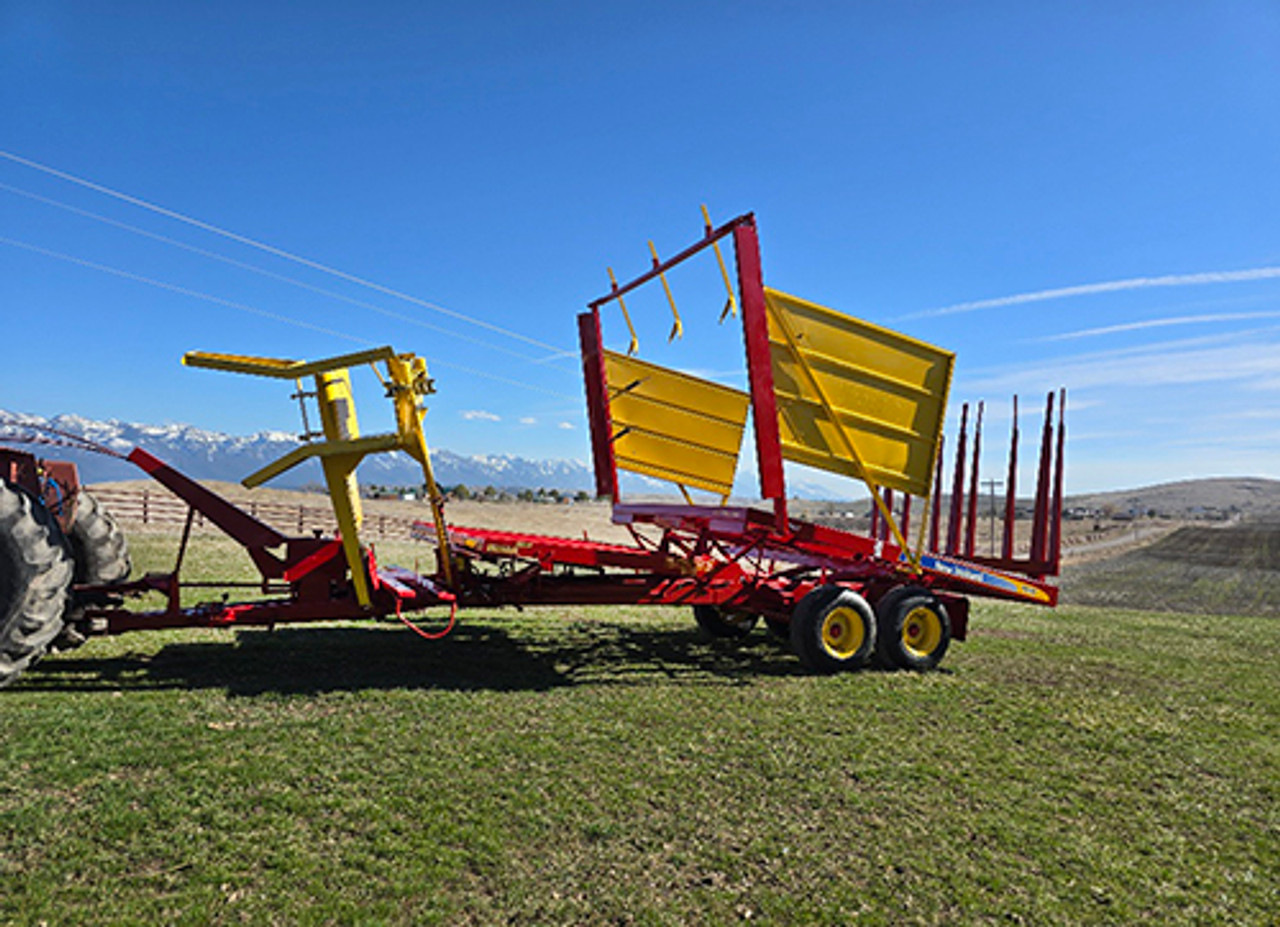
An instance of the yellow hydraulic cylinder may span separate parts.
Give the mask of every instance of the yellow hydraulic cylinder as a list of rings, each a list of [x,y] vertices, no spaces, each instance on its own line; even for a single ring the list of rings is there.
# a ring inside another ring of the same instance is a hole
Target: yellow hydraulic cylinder
[[[441,569],[447,584],[452,584],[452,565],[449,549],[442,496],[434,477],[422,422],[425,414],[418,397],[431,392],[431,384],[424,359],[411,354],[395,355],[387,361],[390,383],[387,387],[394,404],[400,448],[418,461],[422,469],[436,532]]]

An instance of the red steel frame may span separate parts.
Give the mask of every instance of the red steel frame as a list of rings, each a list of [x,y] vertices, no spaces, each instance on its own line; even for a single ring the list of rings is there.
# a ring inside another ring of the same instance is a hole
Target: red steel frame
[[[1057,571],[1062,497],[1063,397],[1059,400],[1055,461],[1051,461],[1053,395],[1046,415],[1030,559],[1014,560],[1008,532],[1000,559],[973,556],[973,488],[963,561],[954,556],[960,546],[967,428],[961,427],[945,556],[937,553],[943,456],[937,455],[929,550],[917,567],[874,526],[869,537],[788,517],[758,235],[754,216],[746,213],[713,230],[680,253],[593,302],[578,320],[597,493],[613,499],[613,520],[630,528],[635,546],[453,526],[448,527],[449,550],[456,568],[451,585],[442,578],[377,564],[371,552],[364,561],[373,600],[369,609],[357,604],[338,539],[287,537],[139,448],[128,458],[244,547],[261,574],[261,583],[245,584],[272,598],[181,607],[180,569],[190,535],[190,514],[173,571],[114,586],[76,587],[105,601],[86,610],[94,631],[109,633],[160,627],[254,625],[383,616],[429,607],[547,604],[626,604],[711,605],[788,620],[796,603],[818,585],[835,582],[854,588],[873,602],[891,588],[906,583],[930,589],[945,603],[955,639],[964,639],[971,594],[1054,606],[1058,591],[1041,577]],[[762,498],[772,502],[772,511],[743,507],[621,503],[603,359],[600,308],[731,234],[734,243]],[[140,613],[123,609],[123,597],[158,591],[168,598],[164,610]],[[977,487],[977,434],[971,488]],[[910,496],[902,504],[904,521],[910,510]]]
[[[590,429],[598,495],[617,499],[617,476],[610,441],[611,431],[605,385],[599,308],[665,273],[731,234],[734,243],[753,420],[762,498],[773,502],[777,527],[782,528],[787,520],[784,471],[773,378],[768,325],[758,234],[754,214],[747,213],[705,233],[704,238],[624,285],[614,285],[609,293],[588,303],[589,311],[578,318],[587,394]]]

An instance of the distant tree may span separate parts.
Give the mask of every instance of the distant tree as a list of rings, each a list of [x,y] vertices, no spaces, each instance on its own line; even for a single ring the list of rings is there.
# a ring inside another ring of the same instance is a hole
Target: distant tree
[[[574,497],[575,501],[580,502],[587,502],[590,500],[590,496],[588,492],[584,490],[579,490]]]
[[[450,493],[456,500],[468,500],[472,498],[472,494],[468,487],[464,484],[459,484],[450,491]]]

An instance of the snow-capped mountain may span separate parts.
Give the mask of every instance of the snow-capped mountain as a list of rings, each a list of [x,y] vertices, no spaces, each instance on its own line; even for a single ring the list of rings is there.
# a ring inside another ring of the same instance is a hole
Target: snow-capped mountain
[[[209,431],[188,424],[154,425],[124,422],[116,419],[98,421],[67,413],[49,418],[0,410],[0,446],[9,443],[6,438],[31,436],[32,430],[20,427],[25,424],[77,437],[123,456],[139,446],[195,479],[236,482],[300,446],[295,434],[265,430],[245,437]],[[463,484],[473,488],[523,489],[594,490],[594,477],[588,465],[569,459],[536,460],[510,455],[462,455],[443,449],[433,449],[431,457],[435,479],[444,486]],[[144,476],[140,469],[119,458],[66,446],[44,447],[31,447],[38,455],[75,462],[85,483],[140,479]],[[423,481],[418,464],[403,453],[369,455],[357,470],[360,481],[366,485],[415,486]],[[789,496],[807,499],[850,499],[855,495],[824,484],[791,477],[788,481]],[[675,494],[673,485],[636,474],[620,473],[622,494]],[[311,460],[272,481],[271,486],[293,488],[323,482],[319,464]],[[740,492],[753,493],[755,479],[740,472],[737,483]]]
[[[228,435],[182,424],[160,426],[111,420],[99,421],[66,414],[48,418],[0,410],[0,439],[30,432],[13,423],[29,424],[79,437],[123,456],[139,446],[195,479],[237,481],[300,446],[294,434],[268,430],[247,436]],[[432,465],[437,481],[445,485],[463,484],[478,487],[590,490],[594,484],[589,468],[575,460],[533,460],[511,455],[462,455],[446,450],[432,450]],[[142,471],[125,461],[101,454],[66,447],[36,448],[38,454],[76,462],[85,483],[142,478]],[[371,454],[357,471],[362,482],[383,485],[416,485],[422,482],[421,469],[407,454]],[[318,463],[311,461],[273,480],[272,485],[284,488],[316,483],[322,479]]]

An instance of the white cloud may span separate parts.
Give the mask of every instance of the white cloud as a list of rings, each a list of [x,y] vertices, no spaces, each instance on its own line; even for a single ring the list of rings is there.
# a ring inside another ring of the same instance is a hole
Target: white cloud
[[[1280,419],[1280,408],[1251,408],[1253,409],[1239,410],[1221,415],[1220,418],[1228,420],[1243,420],[1247,421],[1260,420]],[[1280,389],[1280,380],[1276,380],[1271,385]]]
[[[1043,301],[1123,291],[1161,287],[1173,287],[1253,281],[1280,278],[1280,267],[1265,267],[1256,269],[1143,277],[1049,289],[988,299],[959,303],[944,307],[913,313],[903,317],[907,319],[934,317]]]
[[[485,421],[496,422],[501,421],[501,417],[494,413],[482,410],[465,410],[459,413],[464,420],[473,421]]]
[[[1048,336],[1036,340],[1046,342],[1068,340],[1178,325],[1198,324],[1272,318],[1280,318],[1280,312],[1274,311],[1260,312],[1211,314],[1180,316],[1146,320],[1088,329]]]
[[[537,424],[537,419],[532,416],[524,416],[519,419],[519,424],[529,426]]]
[[[573,430],[575,426],[571,423],[566,421],[560,421],[557,426],[559,429],[566,430]]]
[[[535,363],[546,364],[556,360],[567,358],[576,358],[579,356],[577,351],[557,351],[547,356],[536,360]]]
[[[1183,438],[1170,438],[1163,443],[1171,447],[1183,447],[1201,450],[1212,448],[1225,449],[1233,453],[1248,450],[1270,449],[1274,451],[1280,448],[1280,429],[1267,432],[1237,432],[1219,435],[1198,434]]]
[[[965,396],[953,396],[950,403],[949,429],[957,425],[961,406],[964,402],[969,402],[971,419],[975,412],[977,402],[982,401],[984,405],[984,428],[1010,422],[1012,415],[1012,401],[1005,399],[988,399],[967,391]],[[1029,395],[1024,393],[1020,398],[1018,414],[1021,429],[1028,428],[1027,422],[1039,422],[1043,419],[1045,404],[1045,395],[1033,393]],[[1106,401],[1100,398],[1080,399],[1072,396],[1068,390],[1068,414],[1106,405]]]
[[[1157,344],[1117,351],[1086,354],[1009,368],[967,382],[964,387],[971,392],[998,392],[1036,387],[1042,389],[1065,385],[1071,390],[1095,388],[1143,387],[1233,381],[1253,381],[1252,385],[1269,384],[1280,378],[1280,343],[1273,332],[1246,332],[1233,336],[1235,343],[1221,344],[1222,339],[1214,339],[1220,346],[1195,345],[1191,342]]]
[[[715,381],[732,380],[745,382],[747,378],[747,372],[744,368],[716,369],[692,367],[693,368],[680,368],[679,372],[683,373],[689,376],[701,379]]]

